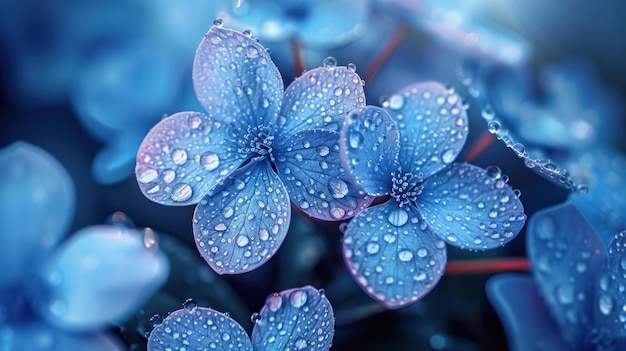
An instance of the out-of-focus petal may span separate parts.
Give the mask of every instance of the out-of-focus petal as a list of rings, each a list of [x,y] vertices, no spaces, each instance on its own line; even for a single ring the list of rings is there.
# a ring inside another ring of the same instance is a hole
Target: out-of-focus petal
[[[596,277],[604,264],[605,252],[601,239],[579,211],[569,202],[536,213],[529,221],[527,232],[527,251],[533,266],[533,273],[541,294],[562,332],[565,339],[571,345],[583,345],[586,341],[587,334],[593,327],[593,309],[597,308],[597,304],[593,303],[595,297]]]
[[[128,349],[126,345],[121,341],[119,337],[108,333],[74,333],[59,329],[38,321],[22,323],[2,327],[3,339],[3,347],[8,350],[25,351],[36,350],[57,351],[78,350],[101,351],[122,351]]]
[[[23,279],[45,259],[66,233],[71,223],[75,207],[75,190],[70,176],[58,161],[42,149],[24,142],[16,142],[0,151],[0,167],[3,171],[0,176],[0,245],[4,253],[0,256],[0,288],[17,280]]]
[[[353,110],[345,121],[341,132],[340,147],[343,159],[343,164],[360,186],[369,194],[374,196],[390,194],[392,185],[392,173],[398,171],[399,134],[396,125],[387,112],[377,107],[367,106]]]
[[[346,44],[362,35],[365,31],[365,27],[368,17],[370,9],[370,3],[366,1],[340,0],[331,0],[329,1],[320,1],[312,2],[311,7],[307,16],[298,28],[297,36],[303,45],[308,47],[329,48]]]
[[[196,208],[193,221],[194,236],[198,249],[211,268],[220,274],[237,274],[254,270],[269,260],[276,252],[282,243],[289,227],[291,210],[287,190],[278,176],[271,167],[268,161],[254,161],[245,169],[229,177],[223,185],[219,185],[203,198]]]
[[[328,350],[331,346],[334,334],[334,315],[332,307],[324,292],[316,289],[311,286],[306,286],[275,293],[267,297],[265,305],[258,314],[253,316],[255,324],[252,333],[252,343],[255,350]],[[290,330],[286,334],[284,330]]]
[[[276,42],[286,40],[293,36],[299,25],[298,19],[288,15],[285,11],[283,5],[273,0],[257,0],[253,1],[242,1],[240,6],[236,7],[235,2],[231,1],[231,3],[225,10],[218,12],[218,17],[230,26],[242,30],[251,30],[253,34],[263,40]]]
[[[118,182],[131,175],[134,169],[138,150],[144,137],[142,134],[129,132],[130,133],[121,133],[114,137],[107,146],[98,152],[93,161],[92,166],[92,176],[99,184],[112,184]]]
[[[214,186],[242,164],[250,156],[237,150],[245,145],[233,138],[233,126],[217,121],[197,112],[180,112],[164,119],[149,132],[142,143],[138,152],[135,173],[140,188],[146,197],[158,203],[168,205],[187,205],[196,203]]]
[[[464,249],[481,250],[502,246],[517,235],[526,222],[523,206],[511,187],[502,180],[491,176],[485,169],[469,164],[454,163],[426,180],[422,193],[417,200],[420,212],[433,232],[450,244]]]
[[[42,301],[38,305],[40,314],[51,324],[70,330],[81,331],[102,328],[109,324],[122,322],[136,311],[165,281],[169,274],[169,260],[159,249],[154,240],[154,233],[148,228],[144,233],[116,226],[94,226],[80,230],[56,252],[51,261],[47,263],[42,276]]]
[[[354,109],[365,105],[365,97],[360,76],[353,70],[346,67],[320,67],[307,72],[295,80],[285,91],[283,104],[278,121],[278,127],[277,134],[279,138],[288,137],[301,130],[319,128],[339,131],[347,114]]]
[[[348,225],[343,237],[343,254],[348,268],[358,284],[373,298],[389,308],[399,308],[416,301],[432,290],[443,274],[446,262],[446,252],[445,243],[429,231],[427,226],[422,226],[419,213],[410,206],[399,207],[393,199],[381,205],[371,207],[353,218]]]
[[[245,330],[235,321],[227,315],[211,309],[202,307],[194,307],[187,309],[180,309],[169,314],[150,334],[148,341],[148,351],[195,350],[208,350],[213,349],[217,350],[252,351],[252,346]]]
[[[398,159],[403,171],[416,175],[421,173],[423,178],[434,174],[455,160],[465,142],[468,132],[468,124],[467,115],[460,97],[451,89],[438,82],[430,81],[409,85],[390,97],[383,105],[396,122],[400,135],[400,151]]]
[[[558,326],[552,318],[545,303],[536,286],[532,276],[508,273],[498,275],[488,280],[486,287],[487,296],[498,315],[506,333],[509,347],[511,351],[525,351],[529,350],[542,351],[560,350],[565,351],[573,349],[564,341]]]
[[[198,99],[212,118],[225,122],[232,122],[245,132],[248,127],[267,126],[274,124],[282,103],[283,84],[281,75],[265,48],[250,37],[236,31],[213,26],[205,35],[197,50],[193,66],[193,79],[195,89]]]
[[[308,129],[297,133],[287,139],[278,140],[275,151],[275,165],[288,191],[291,201],[309,216],[325,220],[342,220],[352,217],[367,207],[371,202],[373,198],[368,196],[364,192],[345,171],[341,164],[339,149],[339,133],[332,131],[316,129]]]

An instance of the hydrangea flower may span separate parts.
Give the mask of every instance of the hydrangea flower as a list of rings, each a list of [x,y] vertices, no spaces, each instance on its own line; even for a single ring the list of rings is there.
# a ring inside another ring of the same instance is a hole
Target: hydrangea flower
[[[148,351],[155,351],[195,349],[243,350],[329,350],[334,334],[334,314],[330,303],[322,290],[317,290],[309,285],[276,293],[268,296],[264,306],[259,313],[252,314],[253,327],[251,341],[243,327],[227,315],[209,308],[198,307],[194,302],[184,304],[185,308],[170,313],[151,333],[148,340]]]
[[[250,29],[263,40],[272,41],[282,41],[294,38],[304,45],[311,47],[335,47],[347,43],[363,34],[370,7],[369,1],[333,0],[299,0],[295,1],[285,0],[247,0],[240,3],[228,2],[223,11],[219,13],[219,17],[232,24],[235,28],[244,29]]]
[[[442,276],[446,262],[445,242],[464,249],[481,250],[502,246],[520,231],[526,220],[522,204],[511,187],[506,184],[496,167],[486,170],[473,165],[453,162],[466,140],[468,129],[466,112],[458,95],[438,82],[423,82],[408,86],[391,96],[382,108],[369,106],[353,111],[345,121],[341,133],[341,145],[344,166],[369,195],[391,196],[385,203],[367,209],[353,218],[346,228],[343,241],[343,251],[346,264],[359,285],[372,297],[389,308],[397,308],[416,301],[430,291]]]
[[[591,225],[583,213],[572,203],[565,203],[536,213],[529,221],[527,247],[529,257],[533,265],[533,276],[518,274],[505,274],[494,277],[487,284],[488,296],[501,319],[506,332],[511,350],[621,350],[626,348],[626,298],[623,292],[626,286],[626,230],[613,235],[609,246],[605,245],[600,234]]]
[[[165,118],[150,131],[144,140],[137,155],[136,177],[144,196],[160,204],[178,206],[198,203],[193,218],[194,237],[199,251],[211,267],[220,274],[248,272],[265,263],[276,251],[284,239],[290,220],[290,200],[307,215],[326,220],[341,220],[351,217],[370,204],[371,199],[349,180],[340,163],[337,131],[349,111],[366,104],[361,81],[352,66],[336,68],[334,59],[325,60],[325,66],[311,70],[297,79],[283,92],[281,75],[265,49],[248,35],[216,25],[209,30],[198,48],[193,68],[194,87],[199,100],[209,114],[197,112],[181,112]]]
[[[165,281],[169,272],[168,259],[138,232],[110,226],[95,226],[82,229],[60,246],[59,243],[69,227],[75,204],[73,184],[67,173],[57,161],[41,149],[23,142],[17,142],[0,151],[0,164],[5,171],[0,179],[0,192],[3,202],[0,212],[0,245],[4,250],[0,258],[0,327],[3,347],[11,349],[39,349],[62,350],[78,349],[101,350],[122,350],[118,338],[101,330],[128,317],[146,301]]]

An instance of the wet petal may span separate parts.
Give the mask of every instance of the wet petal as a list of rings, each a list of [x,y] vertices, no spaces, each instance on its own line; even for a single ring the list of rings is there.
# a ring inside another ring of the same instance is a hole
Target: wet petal
[[[626,336],[626,296],[623,291],[626,290],[626,230],[616,234],[609,245],[606,256],[607,260],[597,282],[596,301],[593,305],[597,305],[594,309],[595,315],[595,326],[606,333],[604,336],[609,339]]]
[[[588,332],[593,326],[593,309],[598,307],[593,302],[597,273],[604,263],[605,255],[603,246],[600,238],[575,206],[566,203],[537,212],[530,220],[527,229],[527,251],[533,266],[533,272],[540,292],[563,333],[565,339],[572,345],[582,345]]]
[[[199,100],[206,109],[211,117],[224,122],[232,121],[245,131],[248,126],[269,125],[274,123],[281,105],[283,89],[282,77],[274,64],[265,48],[250,37],[236,31],[213,26],[206,34],[197,50],[193,68],[193,77],[195,90]]]
[[[252,350],[252,346],[245,330],[235,321],[227,315],[211,309],[202,307],[195,307],[188,309],[180,309],[169,314],[150,334],[147,347],[149,351],[192,350],[207,350],[211,349],[222,350]]]
[[[479,167],[468,164],[453,163],[426,181],[422,193],[417,200],[420,211],[433,232],[450,244],[464,249],[483,250],[502,246],[514,238],[525,224],[526,218],[522,204],[510,186],[497,176],[493,177],[485,170]]]
[[[306,72],[292,83],[285,92],[283,104],[278,121],[278,136],[284,138],[304,129],[323,128],[338,131],[348,113],[357,107],[365,106],[365,97],[360,77],[352,70],[345,67],[321,67]]]
[[[0,197],[2,201],[0,208],[0,245],[4,253],[0,256],[0,287],[22,279],[44,260],[66,233],[71,223],[75,205],[75,190],[71,178],[62,165],[49,154],[40,148],[24,142],[16,142],[0,151],[0,166],[3,171],[0,177]]]
[[[389,98],[383,105],[396,122],[400,135],[400,149],[399,160],[403,170],[415,174],[422,173],[422,177],[426,178],[435,173],[454,161],[464,144],[468,133],[468,124],[467,115],[460,97],[454,91],[435,81],[428,81],[407,86]]]
[[[539,351],[564,350],[571,350],[571,348],[562,337],[558,326],[547,311],[547,307],[531,276],[507,273],[495,276],[487,282],[486,289],[489,300],[499,316],[507,336],[508,344],[511,351],[519,351],[534,350]]]
[[[56,351],[79,350],[102,351],[118,351],[129,350],[119,337],[111,333],[75,333],[64,331],[39,321],[29,322],[2,326],[3,338],[3,347],[9,350],[39,350]]]
[[[238,274],[253,270],[261,266],[273,256],[283,242],[289,226],[291,209],[287,190],[267,161],[254,162],[247,169],[228,178],[223,186],[218,186],[203,198],[196,208],[193,221],[194,238],[201,254],[210,266],[219,274]]]
[[[394,199],[383,204],[369,208],[352,219],[345,232],[343,240],[343,255],[349,270],[359,285],[373,298],[389,308],[398,308],[416,301],[433,289],[443,274],[446,262],[446,254],[445,243],[427,230],[422,230],[420,215],[410,207],[398,207]]]
[[[164,119],[151,130],[145,138],[137,154],[136,177],[143,194],[152,201],[167,205],[187,205],[196,203],[217,183],[242,164],[248,155],[237,151],[242,146],[233,135],[232,125],[221,123],[197,112],[180,112]]]
[[[329,350],[334,334],[334,315],[332,307],[324,293],[310,286],[306,286],[275,293],[267,297],[266,302],[259,314],[252,317],[255,323],[252,333],[252,341],[255,350]]]
[[[362,35],[365,31],[365,23],[368,17],[370,4],[368,2],[348,0],[334,0],[332,1],[322,1],[312,2],[311,8],[306,19],[298,29],[297,35],[303,45],[311,47],[324,47],[328,48],[346,44]]]
[[[153,245],[153,241],[145,241],[144,233],[115,226],[94,226],[83,229],[75,234],[56,252],[54,257],[47,265],[43,277],[43,284],[46,290],[39,311],[48,322],[68,330],[91,330],[101,328],[110,323],[121,323],[140,308],[165,281],[169,274],[169,262],[166,256]]]
[[[369,194],[376,196],[390,194],[392,185],[392,173],[398,170],[397,158],[400,147],[399,142],[399,135],[396,125],[387,112],[377,107],[367,106],[352,111],[344,123],[341,133],[340,146],[344,165],[357,182]]]
[[[289,138],[281,141],[276,147],[275,156],[275,165],[288,190],[291,201],[307,214],[313,217],[326,220],[342,220],[352,217],[367,207],[373,199],[366,195],[363,191],[347,174],[341,164],[339,153],[339,133],[331,131],[315,129],[298,132]]]

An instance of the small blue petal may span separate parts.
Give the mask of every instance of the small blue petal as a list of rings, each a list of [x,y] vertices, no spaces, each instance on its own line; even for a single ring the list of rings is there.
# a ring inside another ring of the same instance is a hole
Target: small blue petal
[[[387,112],[377,107],[367,106],[353,110],[344,122],[341,132],[341,146],[344,167],[348,169],[351,175],[367,193],[374,196],[385,195],[391,193],[391,173],[398,171],[399,134],[396,125]]]
[[[39,305],[39,311],[48,322],[68,330],[84,331],[105,327],[110,323],[120,323],[137,311],[166,280],[169,274],[169,262],[166,256],[148,241],[141,232],[115,226],[96,226],[83,229],[72,236],[55,254],[52,260],[46,264],[46,268],[43,275],[44,299]]]
[[[526,220],[522,203],[515,194],[512,188],[501,179],[493,178],[482,168],[468,164],[453,163],[426,181],[422,192],[417,201],[421,213],[433,232],[450,244],[465,249],[483,250],[502,246],[516,236],[524,225]]]
[[[103,149],[98,152],[92,164],[92,176],[99,184],[112,184],[118,182],[131,175],[134,169],[137,152],[144,137],[143,130],[141,134],[132,132],[128,133],[121,133],[112,138],[111,142]]]
[[[573,350],[564,340],[557,325],[548,312],[547,307],[531,276],[507,273],[498,275],[488,280],[486,287],[487,297],[499,316],[507,336],[510,351],[525,351],[529,350],[544,351],[560,350],[564,351]]]
[[[432,290],[443,274],[447,256],[444,242],[428,231],[427,227],[422,227],[419,213],[410,206],[399,207],[393,199],[381,205],[371,207],[353,218],[345,231],[343,241],[343,254],[349,270],[359,285],[373,298],[389,308],[399,308],[418,300]]]
[[[180,309],[169,314],[160,325],[156,326],[150,334],[148,341],[148,351],[172,351],[195,350],[217,350],[252,351],[252,346],[245,330],[235,321],[227,315],[208,308],[195,307],[190,309]]]
[[[534,266],[533,273],[541,294],[546,302],[554,319],[560,327],[565,339],[572,345],[583,345],[587,338],[587,333],[593,328],[593,309],[597,308],[597,304],[592,304],[595,294],[596,277],[605,260],[604,248],[600,238],[579,211],[570,202],[539,211],[530,219],[527,230],[527,251]]]
[[[135,172],[139,186],[146,197],[155,202],[168,205],[187,205],[197,203],[207,191],[242,164],[250,156],[237,150],[243,146],[234,140],[232,126],[211,119],[205,115],[197,112],[180,112],[164,119],[151,130],[145,138],[138,152]]]
[[[595,316],[595,326],[606,333],[605,337],[609,339],[626,336],[626,312],[623,307],[626,306],[626,295],[624,294],[626,271],[626,230],[616,234],[608,247],[607,254],[607,260],[603,270],[598,279],[596,294],[597,308],[594,308]]]
[[[193,67],[193,77],[194,85],[198,99],[212,118],[225,122],[232,121],[245,131],[247,127],[261,125],[268,126],[275,123],[282,102],[283,84],[281,76],[264,47],[251,38],[233,30],[213,26],[207,33],[197,49]]]
[[[439,82],[429,81],[409,85],[390,97],[383,105],[396,122],[400,135],[400,143],[401,147],[398,159],[403,171],[417,175],[421,173],[423,178],[427,178],[455,160],[466,140],[468,132],[468,124],[467,115],[460,97],[451,89],[447,88]]]
[[[259,314],[252,332],[252,342],[255,350],[321,350],[325,351],[330,348],[334,334],[334,313],[331,305],[324,293],[310,286],[306,286],[275,293],[267,297],[266,302]]]
[[[203,198],[196,208],[193,221],[194,238],[201,254],[210,266],[219,274],[237,274],[254,270],[269,260],[275,253],[283,242],[289,226],[291,209],[287,190],[278,176],[272,169],[268,161],[254,161],[245,169],[229,177],[223,185],[219,185]]]
[[[0,205],[0,246],[4,252],[0,256],[0,287],[22,279],[48,255],[66,233],[71,223],[75,207],[75,190],[71,178],[62,165],[44,150],[24,142],[16,142],[0,151],[0,167],[3,171],[0,176],[0,197],[3,201]]]
[[[307,17],[298,28],[297,35],[303,45],[308,47],[329,48],[346,44],[362,35],[365,31],[365,25],[368,18],[370,4],[366,1],[340,0],[312,1],[310,7]]]
[[[76,333],[64,331],[38,321],[23,323],[2,326],[3,335],[2,342],[3,347],[7,350],[17,350],[21,351],[30,350],[62,351],[73,350],[106,351],[119,351],[128,350],[128,348],[117,335],[106,333]]]
[[[291,201],[307,214],[313,217],[325,220],[342,220],[352,217],[366,208],[373,199],[365,194],[361,188],[352,180],[341,165],[339,153],[339,133],[332,131],[316,129],[309,129],[297,133],[285,140],[279,140],[275,150],[275,165],[288,190]]]
[[[320,128],[339,131],[347,113],[358,107],[365,105],[365,97],[360,77],[354,71],[344,67],[320,67],[307,72],[293,82],[285,91],[283,104],[278,121],[278,138],[286,138],[301,130]]]

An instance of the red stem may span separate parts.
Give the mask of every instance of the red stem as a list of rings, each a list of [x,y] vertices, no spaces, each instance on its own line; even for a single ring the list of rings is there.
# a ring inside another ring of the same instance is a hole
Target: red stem
[[[305,65],[303,56],[302,49],[296,39],[292,39],[291,41],[291,45],[295,77],[299,76],[303,73],[305,69]]]
[[[508,258],[488,260],[464,260],[448,262],[445,272],[445,275],[478,274],[483,273],[490,273],[512,271],[526,271],[530,270],[530,261],[525,257],[519,257],[517,258]]]
[[[477,141],[473,144],[465,159],[466,162],[471,162],[490,146],[495,140],[495,136],[488,131],[484,131]]]
[[[396,30],[388,43],[377,55],[371,63],[367,68],[364,75],[364,79],[367,84],[371,83],[389,57],[392,55],[402,42],[408,33],[409,28],[405,25],[402,25]]]

